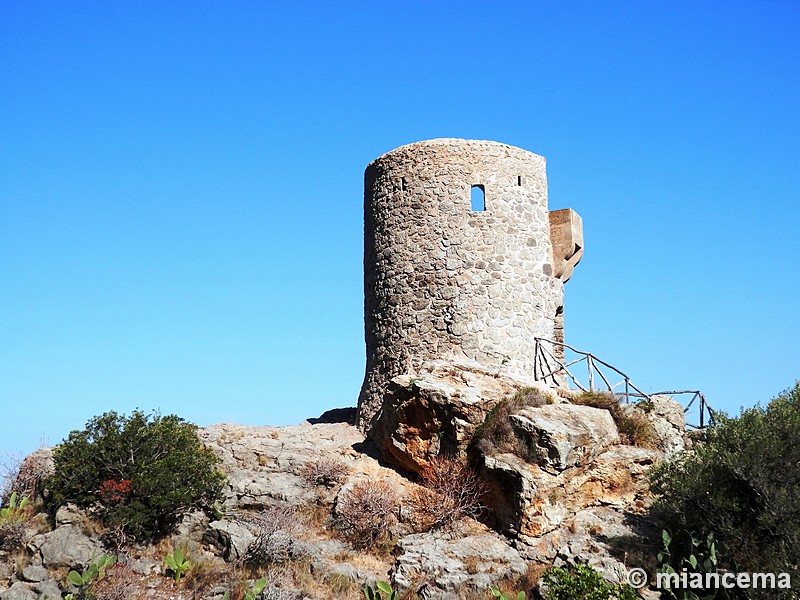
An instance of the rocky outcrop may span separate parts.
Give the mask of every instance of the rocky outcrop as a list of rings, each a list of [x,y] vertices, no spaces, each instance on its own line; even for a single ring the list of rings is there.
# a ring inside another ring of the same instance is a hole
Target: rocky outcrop
[[[161,593],[171,581],[164,577],[163,548],[181,547],[206,570],[223,572],[255,551],[282,551],[289,563],[305,564],[316,591],[305,590],[305,598],[358,598],[365,583],[388,578],[398,590],[413,589],[432,599],[454,599],[502,580],[513,581],[529,571],[570,562],[588,563],[601,569],[611,580],[624,571],[624,557],[614,540],[636,539],[638,529],[632,525],[649,502],[646,471],[655,461],[683,446],[681,408],[670,400],[657,398],[648,408],[626,407],[647,417],[657,434],[656,449],[622,445],[617,426],[607,410],[574,404],[538,388],[534,405],[519,404],[502,413],[524,456],[501,450],[491,444],[474,443],[483,423],[501,401],[533,382],[522,381],[467,363],[457,365],[433,362],[423,372],[395,379],[393,403],[386,404],[381,434],[369,443],[355,426],[329,418],[293,427],[253,427],[224,424],[198,430],[202,441],[221,458],[221,466],[228,478],[224,501],[214,517],[200,512],[187,514],[172,537],[158,548],[127,548],[118,554],[127,587]],[[54,528],[29,538],[24,563],[1,569],[0,600],[56,597],[69,586],[62,580],[67,569],[82,569],[99,555],[115,551],[90,532],[91,515],[73,506],[63,506],[54,517]],[[440,454],[460,456],[476,465],[487,487],[485,525],[467,518],[458,528],[435,532],[420,532],[414,518],[414,499],[420,488],[407,473],[420,470]],[[349,537],[337,532],[337,505],[357,485],[385,484],[400,499],[391,527],[392,551],[380,553],[354,545]],[[299,598],[299,583],[279,565],[271,568],[274,597]],[[315,484],[306,467],[323,459],[339,462],[341,479]],[[226,587],[218,581],[204,598],[221,600]],[[265,524],[266,515],[282,515],[284,520]],[[184,598],[176,587],[169,597]],[[404,466],[400,472],[388,464]]]
[[[398,541],[399,555],[393,571],[393,580],[401,588],[413,588],[427,587],[429,596],[434,589],[443,592],[467,589],[485,590],[492,584],[505,579],[516,578],[526,573],[528,565],[516,549],[510,547],[505,539],[490,530],[484,530],[458,537],[441,533],[408,535]],[[421,573],[426,574],[421,585],[419,580]]]
[[[526,441],[544,464],[558,471],[583,463],[597,455],[610,445],[618,442],[618,432],[610,413],[606,410],[586,406],[569,404],[558,404],[535,407],[522,408],[510,416],[511,425],[520,437]]]
[[[490,411],[501,401],[523,387],[539,388],[543,394],[552,395],[552,391],[532,379],[502,373],[500,369],[493,369],[472,361],[445,361],[437,360],[424,363],[418,372],[402,375],[392,379],[382,409],[372,433],[372,438],[386,461],[410,471],[417,472],[433,458],[441,454],[464,458],[475,433]]]
[[[29,543],[28,547],[32,554],[35,561],[45,565],[49,568],[65,567],[71,569],[82,569],[87,567],[91,561],[104,552],[103,546],[99,541],[88,536],[76,525],[61,525],[51,532],[35,536]]]
[[[0,593],[0,600],[37,600],[38,594],[29,586],[21,582],[16,582],[9,588],[1,592]]]
[[[623,408],[629,411],[637,411],[651,423],[658,442],[658,449],[662,451],[667,458],[687,447],[688,443],[684,408],[670,397],[654,395],[646,405],[629,405]]]

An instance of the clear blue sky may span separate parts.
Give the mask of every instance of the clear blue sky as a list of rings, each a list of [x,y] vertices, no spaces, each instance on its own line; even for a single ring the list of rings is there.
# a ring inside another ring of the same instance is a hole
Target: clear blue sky
[[[158,409],[200,423],[289,424],[356,401],[364,369],[362,309],[362,176],[367,162],[398,145],[436,137],[491,138],[547,156],[551,208],[573,207],[584,217],[586,255],[566,289],[567,340],[619,366],[648,392],[671,387],[700,388],[715,406],[733,412],[773,396],[800,379],[797,246],[800,217],[800,4],[794,1],[724,2],[141,2],[3,1],[0,39],[0,451],[25,451],[56,442],[104,410]]]

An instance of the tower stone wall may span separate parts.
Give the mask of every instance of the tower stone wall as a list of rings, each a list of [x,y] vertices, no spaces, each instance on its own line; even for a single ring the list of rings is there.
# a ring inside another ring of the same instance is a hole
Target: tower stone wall
[[[508,373],[533,374],[536,337],[555,339],[563,336],[563,284],[582,255],[581,220],[571,209],[548,212],[545,158],[498,142],[455,139],[438,139],[402,146],[370,162],[365,172],[364,203],[364,270],[367,367],[358,407],[359,425],[367,431],[379,413],[388,382],[397,375],[411,373],[428,359],[470,359]],[[475,207],[470,202],[473,187],[484,194],[484,205]]]

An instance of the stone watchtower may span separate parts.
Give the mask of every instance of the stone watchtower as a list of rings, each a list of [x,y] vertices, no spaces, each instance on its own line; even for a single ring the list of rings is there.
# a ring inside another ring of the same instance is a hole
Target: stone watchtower
[[[563,341],[563,287],[583,253],[581,218],[570,209],[548,212],[545,158],[498,142],[455,139],[436,139],[403,146],[385,154],[370,163],[365,171],[364,220],[365,333],[367,350],[366,373],[358,404],[358,425],[368,431],[380,411],[389,380],[399,375],[414,372],[427,359],[466,358],[511,374],[533,375],[536,337]]]

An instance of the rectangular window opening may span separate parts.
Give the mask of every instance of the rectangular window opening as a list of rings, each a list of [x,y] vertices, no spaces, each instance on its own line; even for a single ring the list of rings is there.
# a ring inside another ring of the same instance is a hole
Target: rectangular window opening
[[[523,178],[520,174],[517,178],[517,184],[518,186],[522,186],[523,184]]]
[[[485,190],[483,185],[476,184],[471,187],[471,210],[474,212],[481,212],[486,210],[485,205]]]

